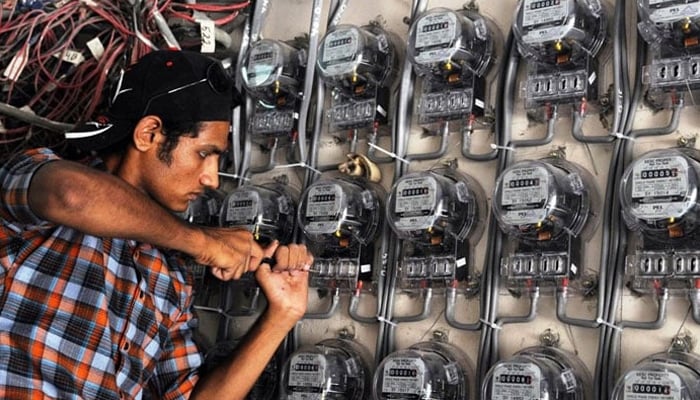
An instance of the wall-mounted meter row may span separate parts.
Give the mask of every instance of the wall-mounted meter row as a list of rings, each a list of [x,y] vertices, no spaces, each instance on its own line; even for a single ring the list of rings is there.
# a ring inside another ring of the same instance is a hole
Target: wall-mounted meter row
[[[648,44],[650,49],[651,63],[644,68],[643,82],[653,89],[665,91],[676,90],[680,91],[697,90],[700,86],[700,1],[694,0],[638,0],[638,13],[640,20],[638,27],[639,33]]]
[[[298,223],[309,241],[308,245],[314,255],[314,271],[311,275],[311,286],[328,287],[346,290],[355,290],[358,280],[372,280],[373,272],[375,239],[378,233],[382,216],[385,194],[380,186],[359,178],[337,177],[333,179],[326,177],[311,184],[302,195],[298,215]]]
[[[618,381],[613,392],[612,400],[645,400],[649,399],[660,400],[688,400],[700,398],[700,357],[692,353],[674,352],[665,352],[652,355],[642,360],[623,375]]]
[[[488,372],[482,386],[482,398],[493,400],[513,400],[518,399],[541,400],[583,400],[592,398],[592,380],[590,374],[583,363],[576,356],[553,347],[539,346],[523,349],[518,352],[510,359],[496,363]]]
[[[341,339],[326,339],[312,346],[303,347],[290,356],[284,367],[281,382],[282,399],[298,400],[305,399],[329,399],[362,400],[369,398],[372,370],[369,365],[369,353],[353,340]]]
[[[522,88],[522,93],[526,100],[526,108],[532,108],[546,104],[572,104],[584,98],[590,100],[597,98],[597,67],[595,58],[605,41],[607,33],[607,16],[599,0],[555,0],[551,1],[533,0],[522,0],[516,14],[513,30],[520,53],[528,62],[527,79]]]
[[[377,24],[371,24],[366,26],[340,25],[331,28],[322,38],[318,53],[317,65],[318,71],[325,84],[331,88],[331,101],[329,113],[330,131],[371,127],[375,122],[386,123],[389,118],[389,103],[392,87],[400,69],[399,56],[403,51],[397,36],[385,30]]]
[[[423,78],[420,99],[417,103],[418,123],[423,124],[439,121],[446,121],[465,118],[471,114],[478,116],[483,115],[485,105],[484,100],[487,74],[496,61],[496,47],[499,42],[495,37],[498,31],[490,20],[473,11],[464,10],[454,11],[443,8],[436,8],[418,15],[410,27],[407,53],[416,73]]]
[[[256,101],[254,113],[250,125],[250,131],[253,138],[259,141],[267,137],[282,137],[291,134],[296,127],[298,116],[297,106],[301,99],[301,84],[306,66],[306,51],[302,50],[282,41],[265,39],[252,43],[246,54],[241,73],[244,84],[248,92]]]
[[[482,189],[474,179],[448,167],[433,170],[408,174],[397,180],[390,193],[387,204],[387,219],[392,229],[403,242],[400,263],[400,286],[405,289],[411,288],[442,287],[449,286],[453,280],[466,280],[470,263],[470,249],[479,237],[483,229],[486,213],[485,196]]]
[[[626,273],[632,281],[634,290],[645,291],[654,290],[656,280],[665,281],[665,286],[672,289],[689,289],[695,287],[694,280],[700,277],[700,206],[698,196],[698,186],[700,182],[700,154],[696,149],[679,148],[677,149],[655,150],[643,155],[634,161],[625,171],[621,182],[620,193],[623,216],[628,227],[639,235],[639,244],[634,254],[628,256]]]
[[[600,200],[592,176],[584,169],[575,164],[557,157],[551,157],[538,160],[519,161],[510,166],[498,177],[492,204],[494,214],[502,230],[511,237],[511,248],[504,252],[509,255],[502,259],[501,275],[507,277],[510,283],[519,286],[528,281],[535,280],[539,283],[576,278],[581,274],[581,242],[596,224]]]
[[[404,350],[400,350],[390,354],[380,363],[374,375],[373,394],[375,399],[417,399],[464,400],[473,398],[474,394],[473,384],[470,380],[473,370],[472,363],[462,350],[448,343],[437,341],[430,341],[415,344]]]

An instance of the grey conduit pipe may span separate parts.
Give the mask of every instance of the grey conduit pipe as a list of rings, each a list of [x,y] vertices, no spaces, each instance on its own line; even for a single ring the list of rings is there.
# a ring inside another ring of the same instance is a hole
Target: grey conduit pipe
[[[445,318],[449,325],[455,328],[462,330],[471,331],[475,331],[480,329],[482,325],[480,321],[478,320],[472,323],[465,323],[457,321],[455,314],[455,309],[457,298],[457,287],[453,286],[449,286],[446,291],[445,310]]]
[[[304,314],[303,319],[329,319],[337,311],[340,300],[340,292],[338,288],[333,289],[331,298],[328,307],[326,311],[314,312],[308,312]]]
[[[409,161],[418,161],[433,160],[438,159],[442,157],[447,153],[449,142],[449,123],[445,121],[441,123],[439,134],[440,136],[440,141],[438,149],[434,151],[430,152],[423,153],[407,154],[404,158]]]
[[[267,161],[264,165],[258,166],[251,166],[249,169],[249,174],[257,174],[264,173],[270,171],[275,168],[277,164],[276,160],[276,156],[278,148],[279,138],[273,138],[271,147],[269,149]]]
[[[501,317],[496,320],[495,327],[497,331],[505,325],[510,324],[526,323],[534,320],[537,314],[538,303],[540,295],[540,288],[536,286],[531,289],[530,296],[530,304],[528,314],[520,316],[507,316]],[[498,339],[494,343],[494,352],[497,356],[499,350],[498,347]],[[498,332],[494,333],[498,335]]]
[[[400,316],[392,316],[392,323],[416,322],[424,320],[429,317],[431,308],[433,293],[433,288],[427,288],[422,291],[423,302],[422,307],[420,313],[414,315]]]
[[[555,133],[555,128],[556,122],[558,118],[558,105],[551,105],[551,114],[547,116],[547,124],[546,133],[544,137],[535,139],[511,140],[510,145],[513,147],[529,147],[540,146],[549,144],[553,140]]]

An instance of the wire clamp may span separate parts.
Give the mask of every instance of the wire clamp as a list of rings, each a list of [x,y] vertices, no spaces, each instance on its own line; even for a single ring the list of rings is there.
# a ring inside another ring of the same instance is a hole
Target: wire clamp
[[[402,162],[407,165],[410,164],[410,161],[406,159],[401,157],[394,153],[386,150],[381,147],[374,144],[368,141],[368,145],[373,148],[393,158]]]
[[[480,322],[489,327],[495,330],[501,330],[502,328],[502,326],[496,323],[488,321],[484,319],[479,319]]]
[[[235,179],[247,181],[250,181],[251,179],[244,176],[241,176],[237,174],[231,174],[222,172],[218,172],[218,175],[222,177],[230,178]]]
[[[629,140],[633,142],[636,140],[635,138],[624,134],[619,132],[615,132],[611,134],[617,138],[625,140]]]
[[[495,150],[499,150],[516,151],[516,148],[512,146],[503,146],[493,143],[490,144],[491,149]]]
[[[283,165],[278,165],[274,167],[275,169],[284,168],[301,167],[312,171],[318,174],[322,174],[322,171],[319,170],[309,165],[304,162],[300,162],[298,163],[289,164]]]
[[[622,332],[623,328],[613,324],[606,321],[601,318],[597,318],[596,321],[598,324],[606,326],[616,330],[619,332]]]
[[[376,317],[377,321],[385,323],[395,327],[397,326],[397,323],[394,322],[388,319],[378,315]]]

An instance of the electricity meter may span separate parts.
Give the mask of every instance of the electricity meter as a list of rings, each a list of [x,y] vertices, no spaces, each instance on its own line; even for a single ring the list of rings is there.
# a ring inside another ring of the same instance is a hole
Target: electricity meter
[[[392,188],[387,201],[387,220],[395,234],[405,241],[402,247],[401,268],[401,286],[405,288],[425,286],[420,283],[431,280],[444,285],[457,278],[457,270],[468,265],[470,244],[464,242],[469,238],[473,242],[478,239],[483,230],[486,213],[485,196],[480,186],[473,178],[446,167],[428,171],[408,174],[398,179]]]
[[[691,353],[673,351],[654,354],[642,360],[620,377],[614,389],[612,399],[617,400],[691,400],[700,398],[700,357]]]
[[[603,46],[607,35],[607,16],[599,0],[521,0],[515,18],[513,29],[520,54],[528,61],[528,77],[523,88],[523,93],[526,98],[526,107],[530,108],[548,103],[557,104],[571,104],[584,98],[591,100],[597,97],[597,74],[594,58]]]
[[[283,245],[291,242],[295,224],[296,212],[296,201],[288,188],[281,184],[269,184],[267,185],[253,185],[241,186],[227,195],[222,205],[220,216],[220,227],[240,227],[252,232],[256,241],[265,244],[277,239]]]
[[[306,56],[305,52],[281,41],[267,39],[263,39],[252,44],[248,50],[241,71],[244,85],[248,92],[256,101],[255,113],[251,123],[251,131],[254,135],[273,136],[279,136],[289,134],[295,127],[297,117],[295,108],[301,97],[301,83],[303,79],[306,61]]]
[[[700,154],[696,149],[680,148],[650,151],[644,154],[633,162],[623,174],[620,189],[622,213],[628,228],[641,236],[641,248],[627,258],[627,275],[633,279],[633,285],[636,290],[653,289],[653,281],[662,278],[679,282],[670,283],[670,288],[685,288],[686,280],[700,278],[700,230],[698,224],[700,217],[700,206],[698,198],[698,189],[700,173]]]
[[[700,87],[700,0],[638,0],[638,14],[640,18],[638,25],[639,33],[650,46],[651,64],[644,67],[643,82],[654,89],[660,89],[665,91],[676,90],[684,91]]]
[[[493,400],[515,400],[519,399],[542,400],[585,400],[592,399],[592,380],[589,372],[581,361],[572,354],[556,348],[547,346],[538,346],[521,350],[508,360],[497,362],[488,372],[482,386],[482,398]]]
[[[188,208],[182,215],[184,219],[191,223],[207,226],[217,226],[219,210],[224,198],[224,194],[217,190],[206,190],[203,194],[188,204]]]
[[[315,399],[360,400],[369,398],[369,389],[372,373],[369,362],[368,351],[354,341],[346,339],[326,339],[313,346],[304,347],[292,354],[284,366],[282,377],[281,399]]]
[[[495,34],[497,30],[494,23],[475,12],[466,10],[454,11],[444,8],[436,8],[420,14],[411,25],[409,33],[408,56],[417,74],[423,78],[421,98],[417,107],[419,123],[423,124],[442,120],[446,121],[463,118],[472,113],[481,117],[484,111],[485,77],[495,63],[496,54]]]
[[[365,180],[339,176],[335,178],[323,178],[310,185],[302,195],[297,215],[299,225],[310,242],[308,244],[315,258],[311,281],[312,286],[338,285],[342,289],[354,289],[358,278],[371,278],[371,271],[374,253],[374,241],[379,231],[379,226],[383,211],[384,192],[380,187]]]
[[[439,341],[430,341],[415,344],[404,350],[397,351],[390,354],[382,360],[374,374],[373,387],[373,399],[459,400],[466,400],[474,398],[473,388],[470,380],[473,370],[472,364],[464,352],[455,346]]]
[[[545,159],[520,161],[508,167],[497,179],[492,210],[502,230],[517,241],[517,247],[512,255],[504,259],[501,266],[501,274],[512,279],[531,279],[574,278],[580,275],[580,240],[591,231],[596,222],[599,199],[593,178],[587,171],[575,164],[557,157],[550,157]]]
[[[340,25],[331,28],[322,39],[319,47],[317,65],[318,71],[325,84],[332,88],[331,105],[329,116],[331,131],[346,129],[371,127],[375,121],[385,124],[388,120],[389,100],[391,94],[391,87],[395,83],[399,68],[399,56],[402,52],[400,42],[396,35],[386,31],[377,24],[371,24],[366,26]]]

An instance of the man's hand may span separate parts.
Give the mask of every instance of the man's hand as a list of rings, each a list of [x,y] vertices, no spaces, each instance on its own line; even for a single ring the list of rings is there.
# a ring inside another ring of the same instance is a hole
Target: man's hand
[[[263,257],[263,250],[260,245],[255,242],[251,233],[247,231],[227,228],[214,228],[204,227],[203,229],[205,240],[199,254],[194,255],[197,262],[212,268],[212,274],[223,281],[238,279],[246,272],[256,270]],[[276,243],[272,251],[276,249]]]

